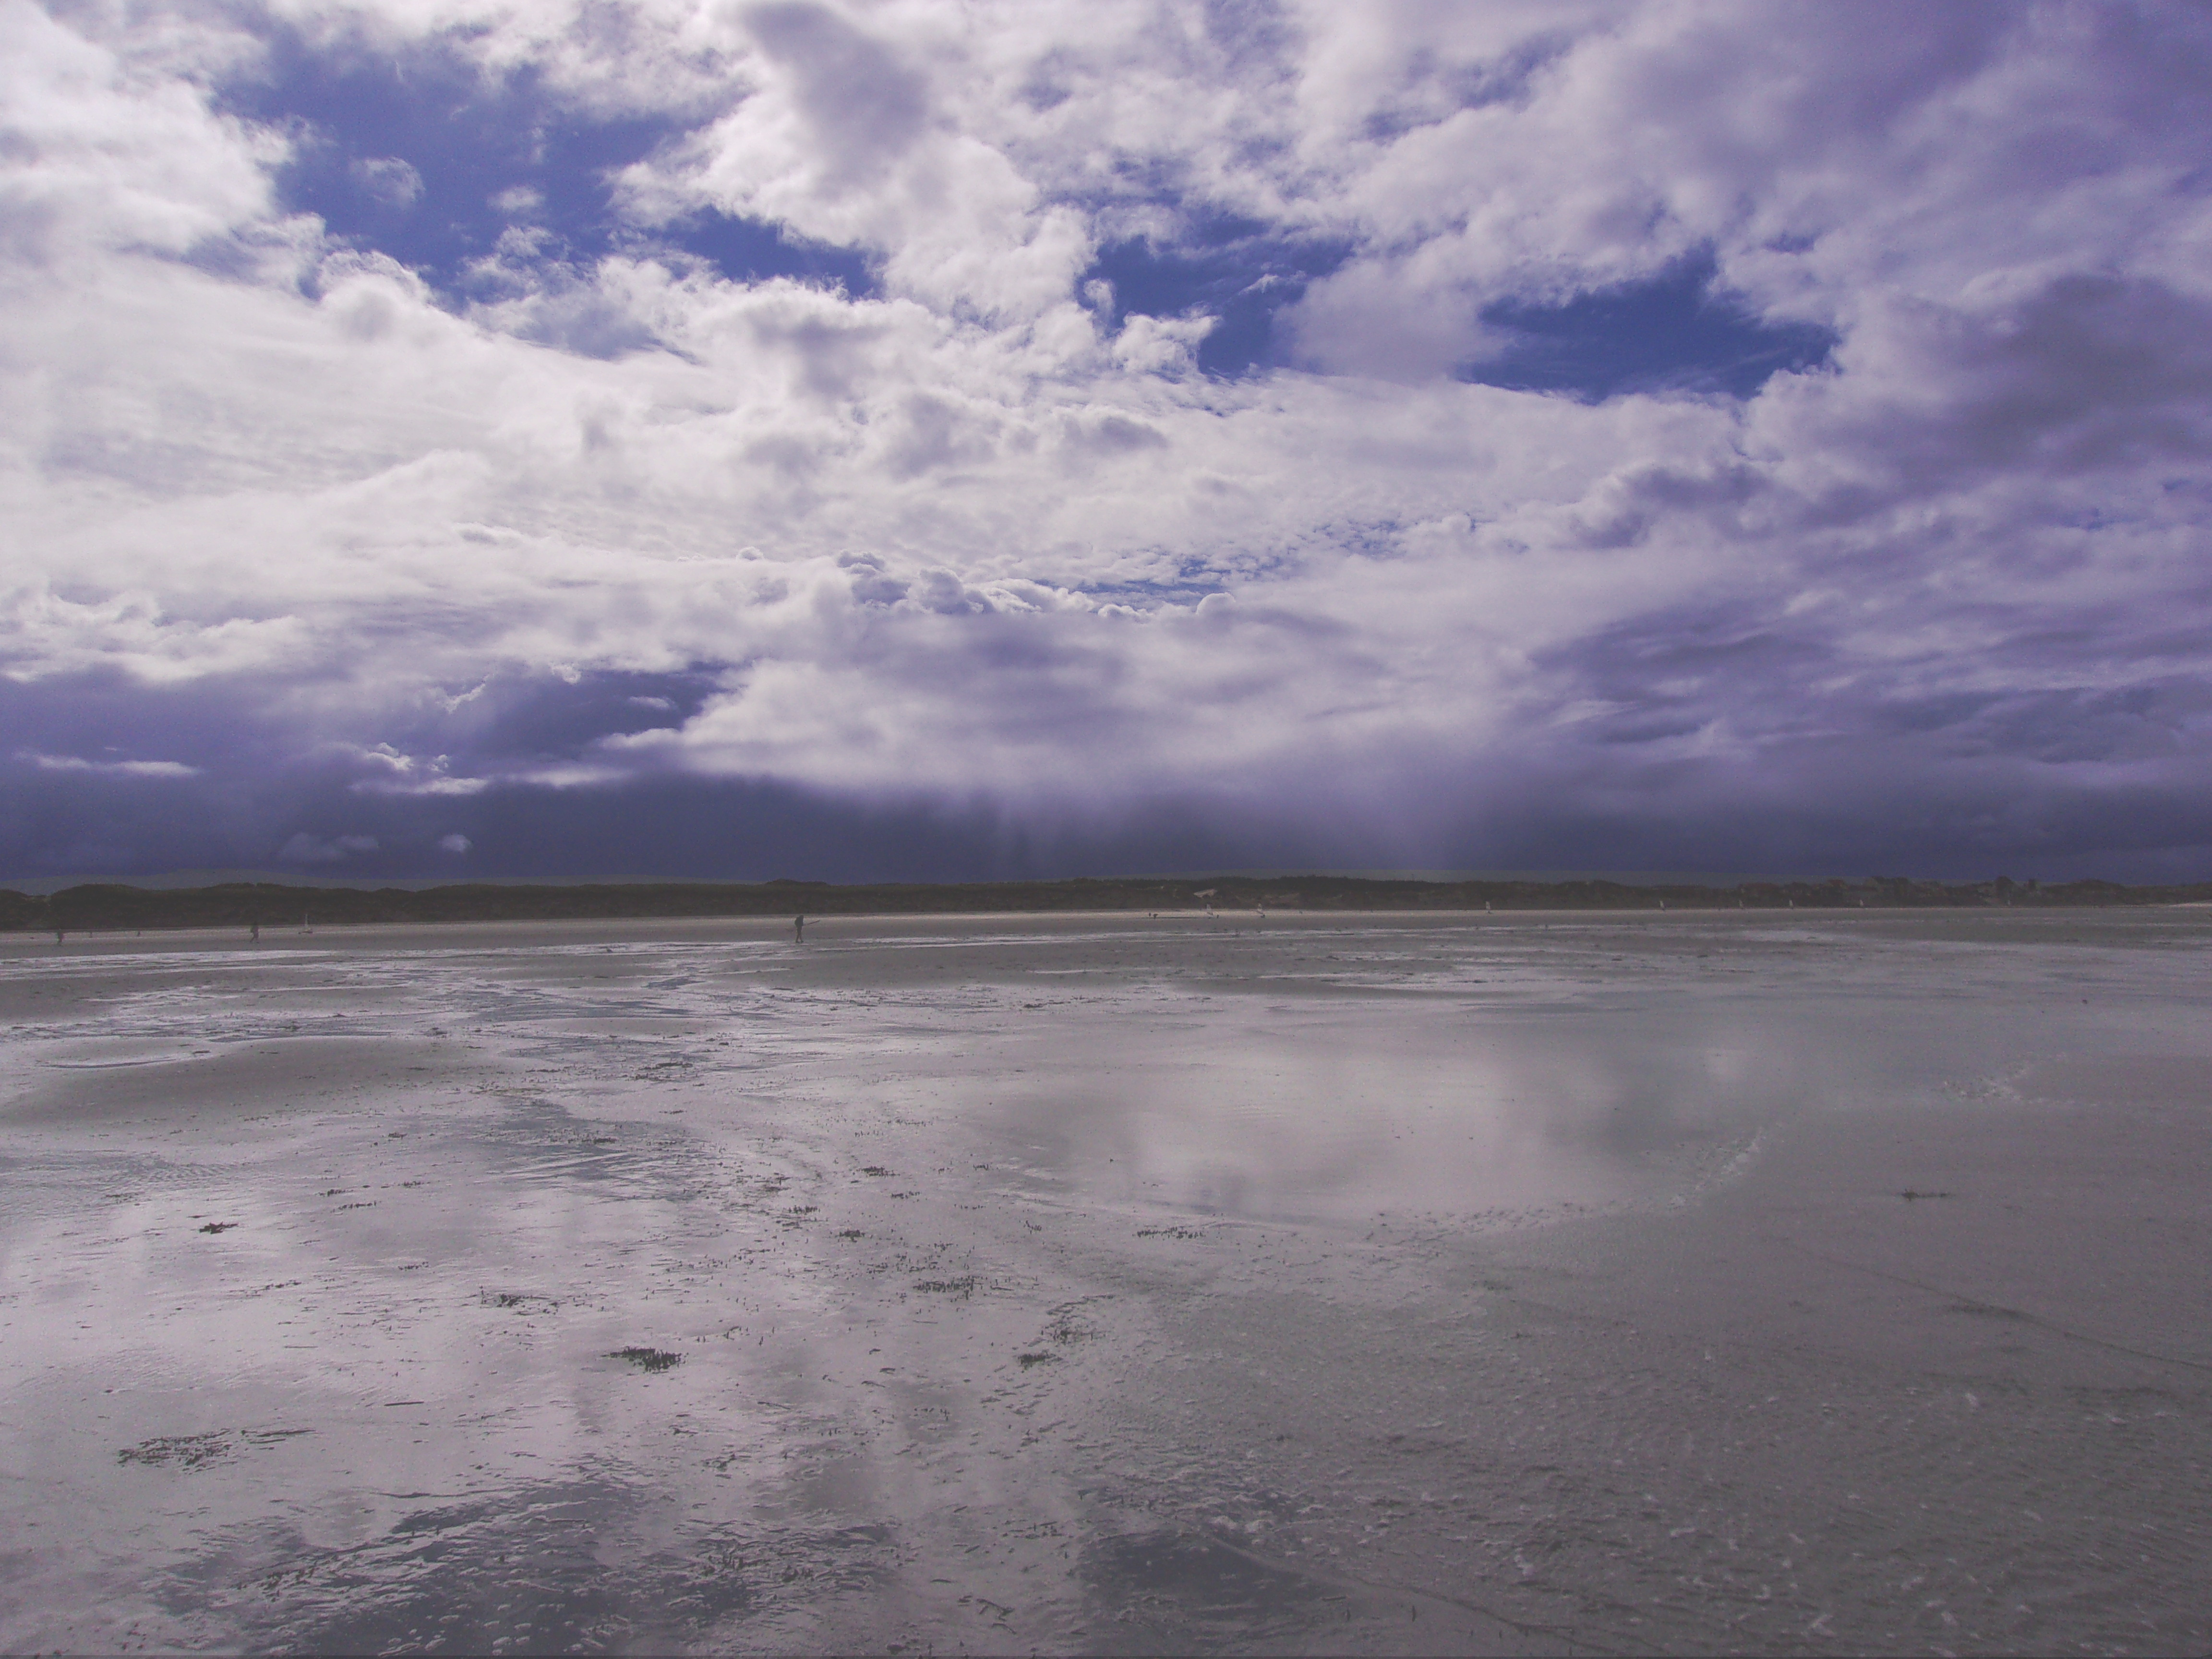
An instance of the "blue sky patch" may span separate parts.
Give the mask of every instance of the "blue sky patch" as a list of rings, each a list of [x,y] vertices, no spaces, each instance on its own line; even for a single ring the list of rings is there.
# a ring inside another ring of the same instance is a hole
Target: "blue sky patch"
[[[1252,222],[1225,221],[1200,227],[1194,240],[1180,246],[1163,246],[1143,236],[1106,244],[1080,281],[1104,280],[1113,285],[1115,325],[1133,314],[1166,318],[1201,312],[1218,319],[1196,353],[1200,367],[1206,374],[1231,378],[1278,365],[1273,323],[1275,313],[1303,295],[1309,283],[1337,270],[1350,254],[1348,243],[1296,240],[1267,235]]]
[[[750,283],[786,276],[815,287],[837,287],[854,298],[873,297],[879,290],[870,261],[862,250],[800,240],[771,222],[726,215],[709,210],[656,232],[659,241],[706,260],[728,280]]]
[[[703,260],[725,278],[745,283],[783,276],[860,295],[875,291],[867,260],[860,252],[793,239],[775,224],[706,211],[650,231],[623,223],[612,204],[610,179],[685,131],[685,124],[660,117],[597,118],[569,106],[527,65],[492,79],[459,54],[435,43],[388,55],[356,48],[316,49],[281,28],[270,36],[263,76],[227,87],[222,102],[234,114],[291,130],[295,150],[276,179],[285,207],[320,216],[333,237],[398,259],[447,293],[467,293],[471,264],[494,256],[509,230],[526,231],[533,264],[587,263],[614,252],[674,252]],[[509,242],[505,260],[511,275],[516,244]]]
[[[1589,402],[1637,392],[1691,391],[1749,398],[1775,374],[1812,368],[1826,361],[1838,337],[1813,324],[1765,324],[1716,285],[1717,266],[1708,255],[1681,262],[1657,277],[1547,304],[1503,301],[1485,309],[1483,322],[1511,333],[1514,343],[1495,357],[1459,368],[1457,379],[1515,390],[1569,392]]]

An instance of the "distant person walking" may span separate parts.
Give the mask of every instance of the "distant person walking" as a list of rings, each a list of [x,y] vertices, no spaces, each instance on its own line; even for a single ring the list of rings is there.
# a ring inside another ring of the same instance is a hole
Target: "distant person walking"
[[[64,941],[65,935],[63,928],[58,927],[53,930],[57,946],[61,945]]]
[[[257,920],[250,923],[250,935],[252,942],[258,944],[260,937],[260,927]]]
[[[803,944],[805,919],[803,914],[794,917],[794,944]]]

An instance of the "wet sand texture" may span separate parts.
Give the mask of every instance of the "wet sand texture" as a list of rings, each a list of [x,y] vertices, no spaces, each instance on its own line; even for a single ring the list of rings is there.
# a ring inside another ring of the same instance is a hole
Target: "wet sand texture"
[[[2212,915],[2179,911],[1832,916],[832,919],[793,946],[788,921],[582,924],[0,944],[0,1648],[29,1650],[2184,1653],[2212,1650],[2212,1020],[2205,1017]]]

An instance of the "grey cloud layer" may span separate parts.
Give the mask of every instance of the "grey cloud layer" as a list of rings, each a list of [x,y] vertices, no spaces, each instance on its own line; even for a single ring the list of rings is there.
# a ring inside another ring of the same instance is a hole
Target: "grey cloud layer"
[[[1792,866],[2201,872],[2212,859],[2205,615],[2212,313],[2212,33],[2197,11],[2158,7],[1212,7],[289,5],[279,14],[54,9],[0,0],[0,479],[9,532],[0,569],[1,853],[20,872],[295,860],[382,869],[680,868],[754,874],[982,873],[996,863]],[[410,268],[405,215],[456,210],[437,156],[391,136],[347,161],[342,110],[276,118],[301,52],[322,70],[428,53],[497,106],[624,136],[597,170],[484,179],[481,258]],[[669,240],[702,216],[869,278],[740,280]],[[1517,392],[1504,371],[1542,318],[1574,330],[1577,380]],[[293,195],[307,143],[374,210],[343,236]],[[1225,320],[1134,309],[1139,275],[1176,269]],[[1208,331],[1237,325],[1273,342],[1227,379],[1200,368]]]

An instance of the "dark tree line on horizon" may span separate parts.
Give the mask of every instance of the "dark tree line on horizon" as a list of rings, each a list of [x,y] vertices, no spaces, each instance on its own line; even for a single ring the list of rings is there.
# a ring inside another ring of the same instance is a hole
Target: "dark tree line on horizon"
[[[2212,901],[2212,884],[2133,887],[2092,879],[2051,884],[2001,878],[1979,883],[1948,884],[1900,878],[1742,883],[1726,887],[1687,884],[1511,880],[1433,881],[1329,876],[1224,877],[1188,878],[1100,878],[955,884],[707,883],[465,884],[417,889],[319,887],[244,882],[167,890],[86,883],[42,896],[0,889],[0,932],[661,918],[1179,910],[1392,911],[1923,908],[2141,906]]]

